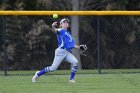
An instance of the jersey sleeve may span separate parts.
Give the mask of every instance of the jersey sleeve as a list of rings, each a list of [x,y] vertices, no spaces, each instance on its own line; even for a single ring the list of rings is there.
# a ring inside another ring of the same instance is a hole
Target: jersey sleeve
[[[63,34],[65,33],[65,30],[63,29],[57,29],[58,33]]]

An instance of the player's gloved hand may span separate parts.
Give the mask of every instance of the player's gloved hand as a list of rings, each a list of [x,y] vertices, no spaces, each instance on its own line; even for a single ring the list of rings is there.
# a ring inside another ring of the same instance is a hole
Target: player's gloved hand
[[[79,46],[80,50],[81,51],[85,52],[87,49],[87,48],[86,44],[83,44]]]
[[[87,56],[84,54],[82,54],[86,52],[88,48],[87,48],[86,44],[81,44],[83,45],[79,45],[80,52],[81,54]]]

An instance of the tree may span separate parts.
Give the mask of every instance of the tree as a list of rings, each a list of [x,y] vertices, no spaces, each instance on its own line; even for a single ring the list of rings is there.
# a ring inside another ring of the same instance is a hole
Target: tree
[[[51,56],[42,53],[46,51],[51,54],[57,45],[54,37],[53,34],[44,32],[43,31],[38,33],[34,32],[43,27],[45,23],[47,27],[47,31],[50,31],[50,25],[53,21],[57,21],[64,16],[62,16],[55,20],[52,17],[48,16],[42,16],[38,17],[32,16],[31,17],[27,16],[18,16],[10,17],[8,15],[7,20],[7,26],[8,46],[7,46],[9,54],[9,59],[14,62],[30,62],[32,61],[30,57],[34,57],[35,56],[31,56],[29,52],[31,51],[31,54],[36,51],[36,56],[41,54],[41,53],[44,55],[42,56],[47,55],[47,57],[38,58],[38,59],[42,59],[43,65],[40,66],[44,66],[45,62],[46,58],[48,61],[47,65],[48,64],[53,60],[52,55]],[[139,43],[138,41],[140,40],[139,33],[140,35],[139,26],[139,17],[124,17],[120,18],[116,17],[102,17],[100,21],[103,26],[101,28],[103,31],[99,34],[101,34],[101,39],[102,55],[103,61],[105,61],[104,67],[116,67],[118,64],[118,68],[122,68],[119,62],[120,61],[124,62],[125,66],[127,61],[132,65],[127,65],[127,67],[133,67],[132,63],[138,66],[136,61],[140,58],[137,56],[139,49]],[[82,63],[82,68],[86,69],[89,68],[96,68],[97,63],[96,62],[97,48],[96,50],[97,45],[96,41],[97,37],[97,26],[96,22],[97,20],[95,16],[79,16],[79,34],[80,44],[85,43],[88,45],[89,49],[87,53],[88,57],[81,57]],[[0,8],[3,10],[72,10],[72,0],[37,0],[33,1],[27,0],[1,0],[0,3]],[[140,1],[136,0],[126,0],[119,2],[121,1],[115,0],[79,0],[79,10],[139,10]],[[26,65],[23,67],[25,70],[26,66],[29,69],[35,69],[35,68]],[[41,21],[42,20],[43,20],[43,24],[39,25],[40,24],[36,24]],[[0,30],[0,34],[2,34],[2,30]],[[40,64],[38,63],[37,62],[36,67]],[[47,40],[48,40],[47,43],[43,41]],[[44,40],[45,36],[48,38]],[[2,43],[2,39],[0,39],[1,44]],[[34,51],[32,48],[29,47],[34,47]],[[20,57],[16,59],[17,55],[18,56]],[[29,58],[27,59],[25,61],[25,58]],[[28,63],[28,64],[33,65],[33,64]],[[132,60],[134,61],[129,61],[130,60],[128,59]],[[112,26],[109,25],[111,24]],[[130,29],[125,29],[128,28]],[[115,35],[116,37],[113,36]],[[33,37],[28,37],[31,36]]]

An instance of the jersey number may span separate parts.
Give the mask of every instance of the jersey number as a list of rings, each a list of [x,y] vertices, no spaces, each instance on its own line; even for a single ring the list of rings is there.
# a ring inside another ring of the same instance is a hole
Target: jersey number
[[[69,34],[65,32],[65,33],[69,38],[69,42],[72,42],[72,38],[70,34],[69,36]]]

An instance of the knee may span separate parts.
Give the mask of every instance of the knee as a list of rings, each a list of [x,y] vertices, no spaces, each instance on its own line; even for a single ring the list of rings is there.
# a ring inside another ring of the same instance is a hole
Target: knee
[[[77,66],[78,64],[78,60],[74,60],[76,61],[73,61],[72,65],[73,63],[73,66]]]

